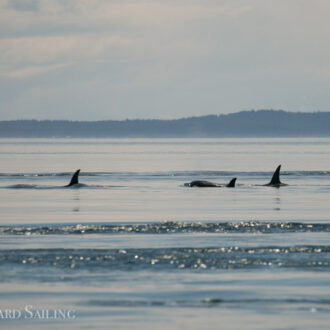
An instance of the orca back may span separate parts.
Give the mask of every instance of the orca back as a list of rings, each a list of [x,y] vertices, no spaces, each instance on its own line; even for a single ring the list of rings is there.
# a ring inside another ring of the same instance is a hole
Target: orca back
[[[217,187],[217,185],[213,183],[208,181],[204,181],[196,180],[197,181],[193,181],[188,185],[191,187]]]

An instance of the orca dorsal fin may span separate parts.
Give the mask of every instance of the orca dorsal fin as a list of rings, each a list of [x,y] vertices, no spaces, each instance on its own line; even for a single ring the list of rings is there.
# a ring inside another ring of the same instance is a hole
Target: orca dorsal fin
[[[228,187],[235,187],[236,179],[238,178],[234,178],[225,186]]]
[[[281,184],[280,177],[280,173],[281,165],[279,165],[275,171],[271,180],[269,184],[270,185],[279,185]]]
[[[73,175],[70,182],[67,186],[68,187],[79,183],[78,179],[80,171],[80,169],[78,169]]]

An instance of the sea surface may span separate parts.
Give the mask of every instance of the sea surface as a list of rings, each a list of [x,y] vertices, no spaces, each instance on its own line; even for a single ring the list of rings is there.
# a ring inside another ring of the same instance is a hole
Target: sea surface
[[[0,139],[0,329],[296,329],[330,329],[330,138],[268,139],[54,139]],[[236,188],[190,188],[184,184],[194,180],[206,180],[224,184],[237,177]],[[282,164],[281,181],[289,185],[278,188],[266,186],[278,164]],[[81,169],[79,186],[66,187],[76,169]]]

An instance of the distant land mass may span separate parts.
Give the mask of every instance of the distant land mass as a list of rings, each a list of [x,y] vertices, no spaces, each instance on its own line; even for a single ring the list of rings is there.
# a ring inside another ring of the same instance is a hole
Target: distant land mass
[[[12,138],[17,137],[31,138],[54,137],[82,137],[87,138],[98,137],[129,138],[174,137],[178,138],[199,137],[325,137],[330,136],[330,112],[300,113],[287,112],[282,110],[252,110],[228,114],[218,115],[211,115],[170,120],[140,119],[116,121],[112,120],[100,121],[77,121],[55,120],[24,120],[0,121],[0,137]]]

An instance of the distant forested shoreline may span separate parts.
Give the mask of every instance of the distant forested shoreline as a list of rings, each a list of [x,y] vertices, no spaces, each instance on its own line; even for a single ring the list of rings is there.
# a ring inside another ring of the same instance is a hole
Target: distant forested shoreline
[[[211,115],[170,120],[144,119],[134,119],[118,121],[111,120],[101,121],[79,121],[57,120],[22,120],[0,121],[0,137],[4,138],[35,137],[76,137],[89,138],[98,137],[131,138],[174,137],[178,138],[199,137],[325,137],[330,136],[330,112],[298,113],[288,112],[281,110],[253,110],[221,115]]]

